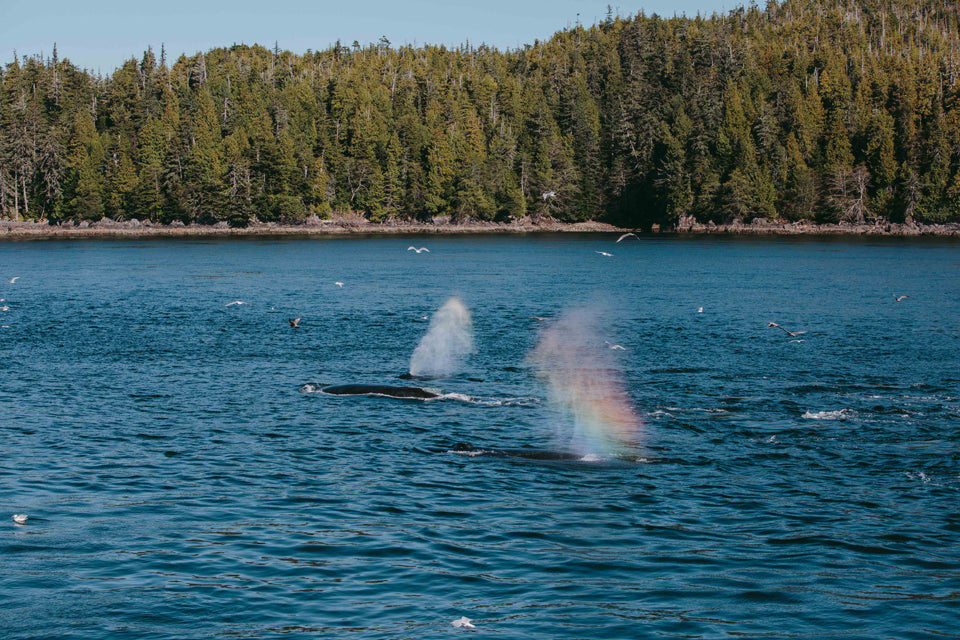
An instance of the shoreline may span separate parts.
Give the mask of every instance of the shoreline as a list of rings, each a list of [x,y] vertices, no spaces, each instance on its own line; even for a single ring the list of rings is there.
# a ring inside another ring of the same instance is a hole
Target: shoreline
[[[255,222],[246,227],[232,228],[222,223],[217,225],[162,225],[134,220],[122,222],[106,219],[93,223],[52,225],[34,221],[0,220],[0,240],[79,238],[161,238],[275,236],[418,235],[569,233],[623,233],[636,230],[596,221],[567,223],[550,220],[533,221],[528,219],[505,223],[475,221],[464,223],[427,223],[398,221],[394,220],[383,223],[370,222],[357,215],[326,220],[311,220],[299,225]],[[700,223],[687,218],[674,227],[661,229],[658,225],[644,235],[735,235],[894,237],[960,237],[960,223],[921,225],[915,223],[819,224],[807,221],[791,222],[756,220],[749,224],[738,222],[728,224]]]

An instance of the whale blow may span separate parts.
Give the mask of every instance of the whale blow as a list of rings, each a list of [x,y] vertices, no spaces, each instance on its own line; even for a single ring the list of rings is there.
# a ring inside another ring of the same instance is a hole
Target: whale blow
[[[410,375],[416,378],[428,378],[449,377],[457,373],[465,360],[474,350],[472,321],[470,312],[458,298],[452,297],[432,316],[428,330],[412,354],[410,364]]]

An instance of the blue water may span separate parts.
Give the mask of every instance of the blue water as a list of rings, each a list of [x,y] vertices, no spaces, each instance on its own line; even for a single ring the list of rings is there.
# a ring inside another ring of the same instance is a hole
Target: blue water
[[[0,374],[0,638],[444,638],[465,632],[500,638],[958,638],[960,623],[960,243],[943,240],[652,238],[614,244],[615,236],[563,236],[0,242]],[[556,405],[527,357],[551,322],[579,308],[597,319],[590,335],[644,426],[629,455],[572,460],[469,456],[452,451],[459,442],[488,448],[563,449],[574,419]],[[328,383],[397,384],[434,311],[455,294],[472,313],[475,351],[454,377],[423,383],[443,394],[429,401],[316,393]],[[805,333],[792,338],[768,322]],[[464,615],[476,628],[450,625]]]

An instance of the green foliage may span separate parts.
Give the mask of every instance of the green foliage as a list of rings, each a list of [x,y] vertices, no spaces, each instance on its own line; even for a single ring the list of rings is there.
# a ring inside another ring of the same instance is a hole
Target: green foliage
[[[504,52],[482,47],[392,47],[388,41],[296,55],[243,44],[178,59],[172,66],[149,51],[126,62],[109,77],[93,76],[60,59],[22,58],[0,70],[0,216],[90,222],[101,217],[242,226],[255,219],[291,222],[351,209],[377,221],[390,218],[507,220],[528,216],[568,220],[607,219],[635,227],[674,223],[687,216],[716,221],[768,218],[869,221],[878,217],[933,222],[960,221],[960,16],[952,4],[935,0],[782,0],[703,18],[609,17],[598,26],[568,28],[547,40]]]

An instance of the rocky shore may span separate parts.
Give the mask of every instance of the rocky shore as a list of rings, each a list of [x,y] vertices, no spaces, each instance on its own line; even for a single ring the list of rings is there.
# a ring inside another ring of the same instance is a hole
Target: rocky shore
[[[795,222],[755,219],[751,223],[735,222],[728,224],[701,223],[690,217],[681,219],[673,231],[681,233],[698,234],[782,235],[844,235],[867,236],[949,236],[960,237],[960,224],[956,223],[922,225],[914,222],[896,223],[881,220],[874,222],[857,224],[848,222],[842,222],[835,224],[820,224],[810,221],[799,221]]]
[[[507,223],[478,221],[453,223],[447,221],[417,222],[394,220],[376,223],[357,215],[348,215],[325,220],[311,218],[300,224],[284,224],[254,221],[246,227],[235,228],[223,223],[215,225],[185,225],[179,222],[167,225],[135,220],[117,221],[108,218],[92,223],[50,225],[45,222],[0,220],[0,239],[80,238],[85,237],[143,237],[258,236],[388,234],[402,235],[459,234],[519,234],[528,233],[597,232],[618,233],[632,230],[601,222],[564,223],[550,219],[521,219]],[[684,218],[674,227],[664,228],[654,225],[652,233],[728,235],[757,235],[944,236],[960,237],[960,223],[920,225],[912,222],[899,224],[891,222],[822,224],[806,221],[795,222],[760,220],[722,224],[696,222],[693,218]]]
[[[225,222],[214,225],[186,225],[179,223],[164,225],[135,220],[119,222],[106,218],[93,223],[51,225],[45,222],[0,220],[0,239],[104,237],[132,237],[255,236],[389,234],[401,235],[448,234],[473,234],[567,232],[618,232],[620,228],[609,224],[597,222],[565,223],[549,220],[536,221],[523,219],[508,223],[477,221],[462,223],[438,222],[430,223],[393,220],[381,223],[370,222],[361,216],[342,216],[326,220],[310,219],[301,224],[285,224],[255,221],[243,228],[230,227]]]

